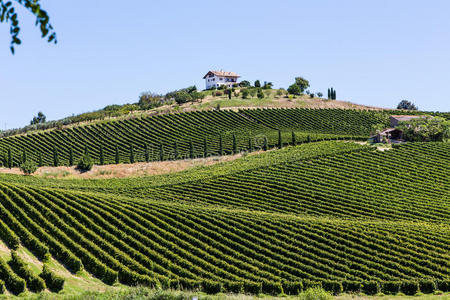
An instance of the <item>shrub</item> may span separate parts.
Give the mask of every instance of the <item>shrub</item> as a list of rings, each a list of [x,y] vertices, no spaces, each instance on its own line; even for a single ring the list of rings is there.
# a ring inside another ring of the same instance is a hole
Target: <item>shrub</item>
[[[247,293],[257,295],[261,293],[262,291],[262,284],[261,282],[257,283],[256,282],[244,281],[243,287],[244,293]]]
[[[300,294],[298,299],[303,300],[326,300],[333,299],[333,297],[327,292],[326,291],[319,287],[313,287],[315,288],[310,288]]]
[[[361,291],[361,283],[357,281],[343,281],[342,283],[343,287],[343,291],[349,293],[360,293]]]
[[[289,86],[287,90],[289,94],[294,95],[300,95],[301,93],[300,87],[296,84],[291,84],[293,85]]]
[[[419,283],[420,291],[423,293],[429,294],[434,292],[437,288],[436,284],[433,280],[429,280],[423,279],[424,280],[420,280]]]
[[[216,294],[221,292],[222,290],[222,284],[219,282],[217,282],[209,280],[204,280],[202,283],[202,291],[208,294]]]
[[[30,160],[28,160],[26,161],[20,165],[20,170],[26,175],[30,175],[36,172],[37,168],[37,165],[32,161]]]
[[[215,91],[214,94],[214,96],[222,96],[223,94],[223,92],[219,91]]]
[[[62,290],[64,286],[65,281],[64,278],[58,276],[50,270],[48,266],[44,263],[42,272],[39,276],[44,279],[46,284],[50,291],[54,292],[58,292]]]
[[[254,87],[259,88],[261,87],[261,84],[259,80],[256,80],[254,84]]]
[[[419,286],[418,282],[414,281],[403,281],[400,288],[400,291],[406,295],[415,295],[418,291],[419,293]]]
[[[437,289],[443,292],[450,292],[450,280],[440,280],[436,282],[437,286]]]
[[[249,90],[247,89],[243,89],[241,90],[242,96],[243,99],[247,99],[249,95]]]
[[[265,97],[265,96],[262,90],[260,89],[258,89],[257,94],[257,98],[262,99]]]
[[[11,259],[10,263],[9,263],[11,267],[15,272],[17,274],[26,281],[28,289],[33,292],[39,292],[43,291],[46,287],[44,280],[41,278],[36,276],[30,269],[23,260],[19,257],[15,251],[11,251]]]
[[[266,280],[265,279],[262,283],[262,291],[264,294],[277,295],[283,293],[283,288],[281,283],[279,282],[274,282]]]
[[[385,294],[389,294],[394,295],[400,292],[401,282],[399,281],[385,281],[387,282],[383,282],[381,286],[381,292]]]
[[[362,284],[362,292],[368,295],[375,295],[379,293],[380,293],[380,286],[378,282],[374,281],[367,281]]]
[[[323,281],[322,284],[323,289],[328,292],[332,293],[333,295],[337,295],[343,292],[343,287],[341,282],[339,281]]]
[[[302,282],[283,282],[283,287],[284,293],[288,294],[289,295],[297,295],[303,290],[303,286]]]
[[[78,169],[83,172],[89,171],[92,169],[93,165],[93,163],[89,155],[88,154],[84,154],[81,158],[77,165],[77,169]]]
[[[223,287],[224,291],[228,293],[234,293],[238,294],[243,292],[243,286],[244,288],[243,282],[233,282],[225,281]]]

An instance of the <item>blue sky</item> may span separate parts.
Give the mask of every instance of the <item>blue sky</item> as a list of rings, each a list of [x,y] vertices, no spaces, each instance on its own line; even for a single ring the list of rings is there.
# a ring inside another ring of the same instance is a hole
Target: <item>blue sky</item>
[[[422,110],[450,111],[449,85],[450,81],[450,1],[444,0],[421,1],[391,0],[372,1],[328,0],[309,1],[291,0],[269,1],[261,0],[229,1],[152,1],[80,0],[76,1],[40,0],[47,10],[58,35],[59,44],[51,45],[42,40],[30,14],[20,9],[22,46],[17,47],[14,57],[9,50],[9,26],[0,23],[0,129],[25,126],[39,110],[43,111],[50,120],[101,108],[107,105],[137,102],[140,92],[147,91],[161,93],[195,84],[201,88],[205,87],[202,77],[209,69],[221,69],[237,72],[245,79],[252,81],[256,79],[272,81],[276,87],[288,87],[296,76],[303,76],[311,82],[311,91],[325,93],[328,87],[335,87],[339,99],[370,105],[393,107],[402,99],[412,100]]]

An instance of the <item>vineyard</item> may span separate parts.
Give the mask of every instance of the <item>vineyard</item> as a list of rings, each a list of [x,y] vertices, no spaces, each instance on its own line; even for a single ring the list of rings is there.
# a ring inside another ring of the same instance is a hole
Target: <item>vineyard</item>
[[[88,153],[96,164],[124,163],[201,157],[228,154],[255,149],[270,148],[280,145],[292,144],[294,134],[297,143],[320,140],[353,139],[367,140],[372,125],[382,123],[388,124],[388,114],[372,111],[328,109],[317,110],[303,109],[263,109],[259,110],[223,111],[202,111],[154,116],[122,120],[108,120],[89,125],[18,135],[0,139],[0,164],[10,167],[19,166],[26,158],[41,166],[75,165],[84,153]]]
[[[75,275],[84,270],[109,285],[119,282],[123,284],[204,291],[211,294],[221,292],[277,295],[281,293],[294,295],[309,287],[320,286],[333,293],[353,292],[415,295],[419,292],[450,291],[450,143],[410,143],[385,151],[348,141],[320,141],[244,157],[231,162],[165,175],[128,179],[88,180],[60,180],[8,175],[0,175],[0,238],[12,251],[24,246],[39,260],[45,262],[51,257],[57,260]],[[45,266],[41,274],[30,274],[24,261],[11,251],[11,258],[0,260],[0,289],[19,294],[25,290],[38,291],[45,287],[58,291],[65,282]],[[289,118],[273,116],[273,124],[294,128]],[[264,120],[264,111],[252,111],[251,120]],[[268,130],[260,123],[250,123],[255,130]],[[295,127],[302,131],[308,130],[308,125],[298,123]],[[235,113],[214,112],[219,114],[239,116]]]

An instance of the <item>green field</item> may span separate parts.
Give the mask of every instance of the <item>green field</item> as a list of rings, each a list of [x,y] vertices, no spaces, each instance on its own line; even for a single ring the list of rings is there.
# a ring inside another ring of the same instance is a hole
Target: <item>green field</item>
[[[296,295],[303,290],[319,286],[332,293],[398,294],[414,295],[418,293],[431,294],[438,290],[448,293],[450,286],[450,144],[438,142],[404,144],[384,151],[349,140],[311,142],[287,147],[292,132],[339,137],[368,135],[367,126],[385,120],[382,114],[371,112],[328,110],[278,110],[226,111],[172,115],[154,118],[122,121],[111,126],[125,127],[117,137],[123,140],[123,147],[130,141],[138,142],[142,136],[126,132],[144,131],[144,124],[171,120],[169,128],[187,129],[182,134],[195,136],[195,131],[183,122],[200,122],[207,133],[217,132],[239,120],[244,127],[233,127],[240,138],[249,129],[271,136],[272,147],[276,145],[279,129],[285,134],[286,141],[282,148],[206,167],[195,167],[181,172],[147,177],[114,179],[51,179],[30,176],[0,175],[0,241],[0,291],[4,285],[9,293],[31,295],[32,287],[31,277],[38,278],[44,262],[54,274],[66,280],[62,293],[76,294],[91,287],[95,291],[105,291],[120,286],[142,285],[154,288],[198,291],[209,294],[234,293],[277,295]],[[81,130],[92,148],[96,143],[92,131],[96,126],[44,133],[41,140],[69,143],[61,136]],[[9,262],[14,249],[32,274],[29,279]],[[33,139],[32,134],[0,140],[5,145],[24,145]],[[176,138],[168,133],[166,138],[172,142]],[[81,141],[77,149],[83,151]]]

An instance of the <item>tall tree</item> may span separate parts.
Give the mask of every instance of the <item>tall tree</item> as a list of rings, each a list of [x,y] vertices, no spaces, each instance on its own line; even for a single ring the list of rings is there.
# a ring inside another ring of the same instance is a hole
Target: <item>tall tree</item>
[[[54,146],[53,149],[53,165],[54,167],[58,167],[59,165],[59,159],[58,150],[56,146]]]
[[[249,137],[248,144],[249,144],[248,146],[248,150],[250,153],[254,151],[254,149],[252,139],[253,138]]]
[[[221,157],[223,154],[223,139],[222,135],[219,135],[219,153],[218,153]]]
[[[296,77],[295,79],[295,83],[300,89],[302,93],[310,86],[309,81],[302,77]]]
[[[263,146],[263,150],[266,151],[268,150],[268,140],[266,136],[264,136]]]
[[[278,147],[280,150],[283,146],[282,139],[282,135],[280,129],[278,132]]]
[[[130,144],[130,148],[129,152],[130,150],[129,156],[130,154],[130,162],[132,165],[135,161],[134,147],[132,143]]]
[[[203,156],[206,158],[208,155],[208,148],[207,139],[205,136],[203,146],[203,152],[204,152]]]
[[[7,165],[10,170],[13,166],[13,157],[11,147],[9,147],[8,150],[8,158]]]
[[[162,142],[160,142],[159,149],[159,155],[160,161],[163,161],[164,159],[164,148]]]
[[[191,139],[189,143],[189,148],[190,158],[193,159],[195,155],[194,151],[194,147],[193,142]]]
[[[42,167],[43,166],[43,162],[42,151],[39,151],[38,154],[38,167]]]
[[[417,106],[415,106],[411,101],[405,100],[403,100],[398,104],[397,109],[410,110],[418,110]]]
[[[69,166],[73,166],[74,164],[74,156],[73,149],[72,146],[69,150]]]
[[[148,162],[150,161],[150,153],[148,144],[145,144],[144,154],[145,158],[145,161]]]
[[[237,154],[238,152],[238,148],[236,135],[234,133],[233,136],[233,154]]]
[[[296,140],[296,136],[294,131],[292,131],[292,144],[294,147],[297,143]]]
[[[104,165],[104,150],[103,145],[100,145],[99,154],[99,161],[100,165]]]
[[[178,159],[179,156],[178,145],[176,140],[174,143],[174,159]]]
[[[115,150],[115,164],[119,164],[120,162],[120,158],[119,147],[116,143]]]
[[[15,46],[22,44],[19,35],[21,29],[19,24],[19,20],[17,12],[17,6],[22,6],[32,13],[36,18],[35,24],[39,27],[42,38],[46,38],[49,43],[57,43],[56,34],[50,22],[50,19],[47,13],[41,6],[40,0],[0,0],[0,23],[10,23],[10,29],[11,41],[10,48],[12,53],[15,54]]]

